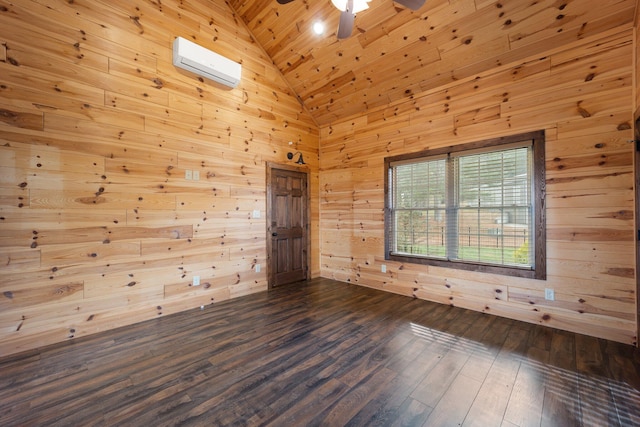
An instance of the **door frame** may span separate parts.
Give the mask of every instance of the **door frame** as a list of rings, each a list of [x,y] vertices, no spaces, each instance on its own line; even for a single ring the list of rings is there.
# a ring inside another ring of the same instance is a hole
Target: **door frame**
[[[634,236],[636,243],[636,264],[635,268],[636,288],[636,347],[640,347],[640,108],[634,113],[633,140],[634,161],[635,213],[635,225]]]
[[[306,242],[306,259],[305,280],[310,279],[311,253],[311,243],[310,228],[311,217],[310,194],[310,169],[306,166],[297,166],[272,162],[266,162],[266,211],[265,215],[266,229],[266,247],[267,273],[268,289],[273,289],[272,262],[272,232],[273,214],[271,181],[274,170],[281,170],[298,172],[306,174],[306,197],[304,201],[306,210],[306,224],[304,224],[304,231]]]

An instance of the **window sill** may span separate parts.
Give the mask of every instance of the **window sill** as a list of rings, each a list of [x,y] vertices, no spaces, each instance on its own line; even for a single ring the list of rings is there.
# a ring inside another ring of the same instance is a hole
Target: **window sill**
[[[386,260],[394,261],[403,263],[418,264],[437,267],[479,272],[481,273],[496,274],[540,280],[546,280],[546,276],[545,269],[536,269],[524,268],[513,266],[502,266],[498,265],[477,263],[464,261],[452,261],[444,259],[430,258],[421,256],[393,254],[389,253],[385,257]]]

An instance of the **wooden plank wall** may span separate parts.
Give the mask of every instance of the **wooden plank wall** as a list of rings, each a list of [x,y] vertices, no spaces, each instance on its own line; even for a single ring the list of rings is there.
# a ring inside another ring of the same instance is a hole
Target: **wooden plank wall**
[[[633,149],[632,145],[633,85],[633,28],[625,26],[562,46],[549,46],[546,55],[535,55],[522,62],[502,65],[486,72],[375,110],[362,117],[349,118],[320,129],[321,271],[323,276],[420,298],[632,344],[637,342],[636,306]],[[383,158],[387,156],[530,131],[546,130],[547,234],[548,280],[542,281],[384,261],[383,182]],[[556,301],[545,301],[544,288],[554,288]],[[388,268],[386,273],[380,272],[383,264]]]
[[[195,0],[166,0],[159,2],[121,0],[63,1],[22,0],[17,2],[0,1],[0,357],[13,353],[267,289],[265,206],[266,162],[289,163],[285,154],[293,149],[302,151],[311,171],[313,275],[319,275],[318,222],[318,128],[241,21],[223,1]],[[230,90],[173,67],[171,46],[175,36],[183,36],[243,64],[240,87]],[[199,171],[199,181],[185,180],[185,170]],[[192,286],[192,277],[201,277],[200,287]],[[255,273],[255,264],[262,264],[261,273]],[[260,218],[253,218],[254,209],[261,212]]]
[[[635,81],[635,105],[634,103],[635,118],[640,117],[640,0],[636,0],[636,4],[634,21],[635,59],[635,71],[634,75]]]
[[[634,24],[635,60],[634,65],[634,87],[635,91],[634,114],[634,138],[639,140],[640,132],[640,128],[638,128],[638,120],[640,117],[640,0],[636,0]],[[637,198],[640,193],[640,153],[636,151],[634,168],[635,178],[635,199],[636,230],[640,230],[640,200]],[[637,326],[638,334],[640,334],[640,277],[638,277],[640,273],[640,237],[636,243],[636,277],[637,291],[636,295],[637,307]]]

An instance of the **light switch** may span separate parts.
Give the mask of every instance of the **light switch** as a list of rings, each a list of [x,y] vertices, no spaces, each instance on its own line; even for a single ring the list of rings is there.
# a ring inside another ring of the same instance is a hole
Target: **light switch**
[[[200,179],[200,175],[199,171],[195,170],[193,172],[193,180],[198,180]]]
[[[185,170],[185,180],[192,180],[193,178],[193,174],[191,170]]]

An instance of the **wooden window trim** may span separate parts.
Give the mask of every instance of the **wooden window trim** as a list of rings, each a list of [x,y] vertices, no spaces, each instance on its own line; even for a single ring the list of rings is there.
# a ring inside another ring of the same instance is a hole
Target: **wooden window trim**
[[[541,130],[458,145],[426,150],[420,152],[404,154],[385,158],[384,162],[385,174],[384,172],[385,206],[384,218],[385,224],[385,260],[427,265],[519,277],[546,280],[546,192],[545,169],[545,132]],[[392,244],[390,236],[391,219],[390,182],[389,171],[392,163],[425,157],[431,157],[445,154],[493,147],[498,148],[502,145],[515,143],[524,140],[533,140],[533,167],[534,224],[533,230],[535,242],[535,269],[523,269],[515,267],[491,265],[462,261],[450,261],[416,256],[391,254]]]

